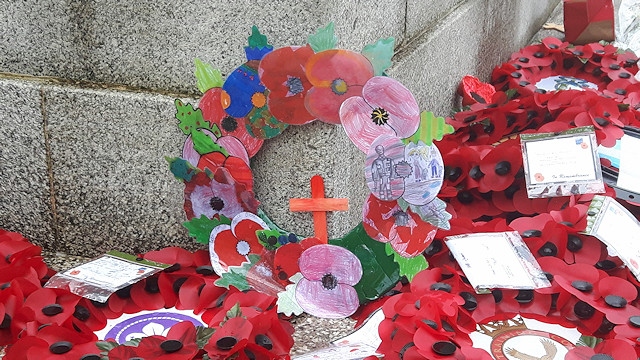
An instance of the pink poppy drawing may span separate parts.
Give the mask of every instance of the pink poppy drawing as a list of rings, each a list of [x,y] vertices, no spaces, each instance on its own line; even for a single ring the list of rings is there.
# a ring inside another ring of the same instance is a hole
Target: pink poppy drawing
[[[204,215],[208,218],[212,218],[216,215],[221,215],[231,218],[244,211],[251,212],[257,212],[258,203],[252,191],[248,191],[244,185],[235,181],[226,168],[219,167],[211,178],[206,172],[199,172],[194,175],[191,180],[186,182],[184,194],[185,199],[184,208],[188,219],[198,218]]]
[[[223,224],[216,227],[212,230],[210,237],[209,248],[212,266],[217,273],[220,274],[227,272],[230,266],[240,266],[245,262],[249,261],[248,254],[254,254],[258,255],[262,252],[263,248],[258,239],[256,231],[269,229],[266,223],[256,215],[248,212],[242,212],[235,216],[230,225]]]
[[[359,282],[362,276],[362,267],[360,261],[353,253],[346,249],[335,245],[321,244],[306,249],[301,255],[299,261],[300,271],[303,277],[296,286],[296,299],[299,305],[308,313],[315,316],[327,318],[343,318],[351,315],[359,308],[359,301],[357,293],[353,286]]]
[[[400,138],[406,138],[414,134],[420,125],[420,111],[417,103],[411,92],[398,81],[387,77],[377,76],[368,80],[362,91],[362,96],[355,96],[345,100],[340,109],[340,118],[348,137],[359,149],[366,153],[377,138],[382,135],[388,135]]]

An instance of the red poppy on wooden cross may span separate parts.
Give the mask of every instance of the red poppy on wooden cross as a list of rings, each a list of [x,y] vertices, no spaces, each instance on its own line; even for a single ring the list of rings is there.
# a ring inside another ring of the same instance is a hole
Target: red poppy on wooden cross
[[[331,211],[347,211],[349,206],[347,198],[325,198],[324,180],[320,175],[316,175],[311,178],[311,198],[294,198],[290,199],[290,211],[295,212],[312,212],[313,216],[315,237],[324,243],[328,243],[326,212]]]

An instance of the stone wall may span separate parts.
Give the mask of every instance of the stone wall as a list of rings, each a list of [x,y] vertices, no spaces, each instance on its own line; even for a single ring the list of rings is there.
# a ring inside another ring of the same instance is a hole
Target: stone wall
[[[173,98],[197,99],[192,59],[200,58],[227,73],[243,62],[243,49],[252,25],[257,25],[275,47],[304,44],[308,35],[332,21],[341,47],[354,50],[392,35],[396,40],[394,64],[388,73],[409,88],[422,108],[445,117],[455,106],[455,89],[462,75],[473,74],[486,80],[492,68],[507,59],[508,55],[530,41],[560,0],[483,0],[297,1],[142,0],[123,2],[108,0],[28,0],[5,5],[0,12],[0,227],[20,232],[48,250],[90,256],[114,249],[135,253],[170,245],[193,245],[181,223],[186,220],[182,210],[182,184],[171,176],[163,156],[179,156],[184,136],[175,124]],[[317,172],[325,177],[328,197],[349,197],[352,210],[329,215],[329,236],[340,237],[361,220],[361,207],[367,193],[362,170],[364,155],[351,144],[339,126],[318,123],[288,129],[283,135],[268,141],[252,163],[257,184],[255,190],[264,210],[282,227],[305,236],[312,233],[311,215],[288,213],[288,198],[309,196],[309,178]]]

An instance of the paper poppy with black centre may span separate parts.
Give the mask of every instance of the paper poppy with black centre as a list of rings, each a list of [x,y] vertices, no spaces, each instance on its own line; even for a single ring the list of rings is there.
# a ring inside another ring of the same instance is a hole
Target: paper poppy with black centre
[[[73,314],[73,318],[80,322],[92,330],[95,331],[102,329],[107,325],[107,319],[102,310],[96,307],[91,301],[87,299],[82,297],[75,306]],[[153,309],[159,308],[158,306]],[[164,305],[164,302],[161,304]]]
[[[281,284],[286,285],[290,283],[289,278],[300,271],[298,260],[303,251],[312,246],[317,245],[322,243],[319,239],[312,237],[310,238],[306,238],[297,243],[288,243],[277,248],[275,252],[274,261],[274,273],[275,277]]]
[[[417,131],[420,124],[420,109],[412,93],[398,81],[388,77],[376,76],[367,81],[362,90],[362,96],[354,96],[345,100],[340,108],[340,118],[346,134],[359,150],[367,153],[375,140],[383,134],[401,139],[410,137]]]
[[[312,86],[307,77],[305,67],[309,59],[314,53],[310,46],[285,47],[274,50],[263,57],[258,68],[258,73],[262,82],[269,91],[267,102],[271,114],[282,122],[293,125],[302,125],[315,120],[315,116],[310,114],[305,105],[305,97],[308,91]]]
[[[510,60],[514,64],[518,64],[521,68],[540,67],[546,67],[550,66],[554,63],[555,59],[554,55],[560,54],[558,51],[551,51],[547,44],[536,44],[524,47],[518,52],[512,54]]]
[[[629,318],[633,316],[640,316],[640,309],[632,305],[631,302],[635,301],[638,295],[638,290],[634,285],[625,279],[612,276],[603,276],[594,287],[597,297],[595,302],[591,303],[596,309],[604,313],[609,321],[615,324],[623,324],[627,323]]]
[[[148,359],[169,360],[191,359],[198,353],[199,349],[196,340],[196,329],[192,322],[185,321],[174,324],[169,330],[166,336],[155,335],[142,338],[137,348],[136,352],[137,356]]]
[[[57,359],[81,359],[83,356],[100,355],[100,349],[97,348],[96,343],[97,337],[92,333],[81,333],[69,328],[54,324],[50,324],[41,328],[35,336],[25,336],[9,347],[4,358],[8,360],[15,359],[23,359],[27,360],[44,359],[52,360]]]
[[[360,261],[351,251],[335,245],[321,244],[306,249],[301,255],[298,261],[301,273],[303,277],[297,284],[295,291],[296,302],[308,313],[315,316],[329,318],[343,318],[352,314],[356,311],[359,305],[358,295],[354,287],[361,279],[363,271]]]
[[[215,327],[215,331],[204,348],[210,358],[215,359],[224,359],[228,358],[232,355],[241,352],[246,345],[251,334],[253,327],[252,323],[248,320],[242,317],[234,317]]]
[[[390,243],[393,249],[399,254],[405,257],[413,257],[423,252],[429,245],[436,235],[438,228],[423,220],[409,208],[403,211],[396,201],[383,201],[370,194],[363,207],[363,226],[368,235],[377,241],[385,243]]]
[[[563,259],[565,251],[567,251],[567,232],[565,228],[553,221],[553,219],[547,212],[533,217],[520,217],[513,220],[508,226],[519,232],[528,247],[536,258],[550,256],[557,257]]]
[[[294,343],[292,338],[293,328],[289,322],[279,319],[278,315],[275,309],[262,312],[257,316],[248,318],[253,323],[253,328],[249,338],[250,349],[258,349],[263,355],[282,357],[288,355]],[[257,344],[257,348],[252,346]]]
[[[521,169],[523,160],[519,144],[517,140],[510,140],[500,144],[495,147],[482,158],[479,165],[479,171],[483,174],[478,181],[478,188],[479,192],[499,191],[505,190],[515,181],[515,177]]]
[[[477,103],[489,103],[496,91],[493,85],[480,81],[477,77],[469,75],[465,75],[462,79],[457,91],[462,98],[462,106],[468,106]]]
[[[455,197],[448,199],[449,204],[451,204],[453,211],[453,217],[469,218],[470,219],[475,220],[484,216],[493,216],[501,214],[500,210],[494,206],[491,200],[492,194],[490,193],[481,193],[475,188],[471,189],[459,191]]]
[[[634,76],[638,70],[637,64],[638,58],[631,54],[623,53],[614,58],[615,57],[602,57],[601,66],[602,69],[612,81],[621,79],[623,80],[627,80],[631,83],[636,83],[637,81]],[[630,64],[632,65],[625,66],[625,65]]]
[[[206,91],[200,99],[198,103],[198,108],[201,109],[203,118],[212,125],[217,125],[222,136],[219,140],[233,137],[239,141],[246,150],[248,156],[252,157],[256,154],[263,144],[264,140],[251,136],[247,130],[244,117],[234,117],[227,114],[222,105],[222,96],[229,96],[219,87],[215,87]],[[220,144],[228,150],[227,140],[222,140]],[[185,142],[185,147],[188,145]],[[183,157],[188,158],[184,156],[183,150]]]
[[[41,324],[50,324],[54,323],[60,325],[66,322],[73,314],[76,306],[79,300],[79,297],[64,290],[58,289],[42,288],[30,294],[25,300],[24,307],[33,310],[35,316],[34,320]]]
[[[637,360],[638,356],[632,345],[625,341],[620,339],[606,339],[599,343],[593,348],[586,346],[578,346],[570,350],[565,356],[565,360],[580,360],[584,359],[605,360]]]
[[[248,212],[244,212],[235,216],[232,220],[231,225],[222,224],[214,228],[211,233],[209,247],[212,265],[215,271],[219,274],[226,272],[230,266],[238,266],[249,260],[247,255],[254,254],[258,255],[263,251],[263,247],[259,242],[256,231],[269,229],[267,224],[258,216]]]
[[[342,103],[347,99],[354,96],[360,96],[365,83],[374,75],[373,67],[366,57],[358,53],[341,49],[333,49],[319,52],[311,56],[305,67],[307,79],[314,86],[309,89],[305,98],[305,106],[310,113],[321,121],[334,124],[340,124],[340,117],[339,113]]]

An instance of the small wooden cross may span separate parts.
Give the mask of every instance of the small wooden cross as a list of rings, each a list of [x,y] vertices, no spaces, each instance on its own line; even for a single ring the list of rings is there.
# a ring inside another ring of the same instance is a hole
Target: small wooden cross
[[[292,198],[289,202],[290,211],[295,212],[313,212],[314,230],[315,236],[324,243],[328,242],[326,211],[346,211],[349,207],[347,198],[325,198],[324,180],[320,175],[316,175],[311,178],[311,198]]]

